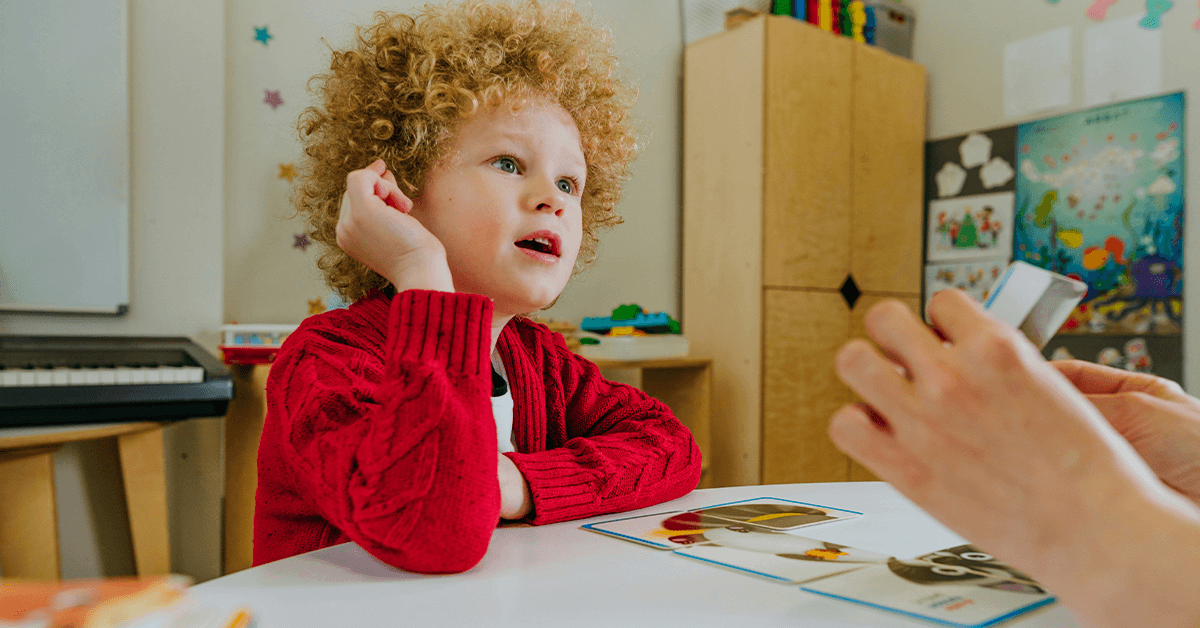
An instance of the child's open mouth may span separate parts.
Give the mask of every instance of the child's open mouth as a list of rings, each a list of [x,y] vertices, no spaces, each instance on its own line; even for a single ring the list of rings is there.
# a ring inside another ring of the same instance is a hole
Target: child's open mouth
[[[529,235],[515,243],[517,247],[541,254],[550,256],[557,258],[561,256],[559,236],[549,231],[540,231]]]

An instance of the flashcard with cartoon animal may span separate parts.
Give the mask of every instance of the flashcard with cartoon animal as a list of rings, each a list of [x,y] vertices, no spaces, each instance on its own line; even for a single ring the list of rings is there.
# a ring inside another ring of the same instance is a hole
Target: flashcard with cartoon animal
[[[1068,320],[1062,333],[1145,334],[1181,334],[1184,257],[1184,99],[1179,93],[1104,106],[1022,125],[1018,129],[1018,167],[1013,258],[1086,282],[1089,288],[1083,304]]]
[[[797,583],[869,566],[886,564],[889,556],[787,533],[760,530],[747,526],[731,526],[705,531],[707,543],[690,545],[674,552],[680,556],[780,582]]]
[[[1013,209],[1015,196],[1013,192],[999,193],[934,200],[929,203],[926,258],[929,263],[985,258],[1008,260],[1012,254]]]
[[[1028,576],[998,561],[991,555],[971,545],[963,545],[905,560],[890,557],[884,565],[870,567],[810,582],[801,586],[801,590],[868,606],[876,609],[929,620],[943,625],[967,628],[976,628],[994,625],[1055,602],[1056,598]]]

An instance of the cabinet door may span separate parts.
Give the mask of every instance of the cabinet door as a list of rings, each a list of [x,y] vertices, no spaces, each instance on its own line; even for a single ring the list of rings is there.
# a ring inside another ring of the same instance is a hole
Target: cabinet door
[[[797,20],[783,16],[768,19],[765,88],[763,200],[763,283],[768,286],[837,289],[842,283],[849,268],[848,245],[850,195],[851,51],[854,41],[836,36]]]
[[[764,315],[764,370],[762,453],[762,481],[767,484],[778,483],[844,481],[848,478],[848,457],[834,446],[827,435],[828,422],[833,413],[848,401],[848,389],[838,380],[834,368],[834,356],[850,334],[850,313],[840,293],[828,291],[765,290]]]
[[[923,182],[926,100],[925,70],[922,66],[875,48],[860,45],[854,47],[853,98],[853,169],[852,222],[849,235],[851,272],[859,288],[864,291],[920,293],[923,232]]]
[[[864,322],[865,314],[872,306],[885,299],[885,297],[870,295],[864,295],[856,302],[851,314],[850,338],[868,338]],[[868,469],[852,459],[849,459],[849,481],[875,481],[879,479]],[[920,299],[914,295],[910,297],[899,297],[897,298],[919,316],[920,308]],[[847,391],[853,403],[863,401],[852,392]]]

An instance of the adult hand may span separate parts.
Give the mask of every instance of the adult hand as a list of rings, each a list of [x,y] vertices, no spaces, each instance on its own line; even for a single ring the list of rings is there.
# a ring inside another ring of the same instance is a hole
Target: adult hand
[[[337,244],[341,249],[391,282],[398,291],[409,289],[423,289],[453,292],[453,284],[442,243],[418,221],[407,213],[412,209],[412,201],[401,192],[393,175],[382,160],[377,160],[366,168],[349,172],[336,228]]]
[[[1048,585],[1089,625],[1141,625],[1153,616],[1159,625],[1187,625],[1200,618],[1200,602],[1173,582],[1200,579],[1200,534],[1195,507],[1163,484],[1095,408],[1015,329],[990,316],[960,290],[935,294],[928,311],[936,331],[927,328],[910,309],[895,301],[882,302],[868,312],[864,323],[880,349],[863,340],[850,341],[837,355],[837,373],[866,403],[842,408],[831,420],[830,436],[837,445],[955,531]],[[1156,554],[1153,562],[1130,541],[1150,531],[1185,548]],[[1151,581],[1150,591],[1133,591]]]
[[[532,507],[531,492],[525,479],[511,459],[501,453],[498,462],[498,472],[501,494],[501,508],[500,515],[502,519],[521,519],[528,515]]]
[[[1133,447],[1162,481],[1200,506],[1200,400],[1187,394],[1175,382],[1149,374],[1130,372],[1083,361],[1070,360],[1050,362],[1094,404],[1109,422]]]

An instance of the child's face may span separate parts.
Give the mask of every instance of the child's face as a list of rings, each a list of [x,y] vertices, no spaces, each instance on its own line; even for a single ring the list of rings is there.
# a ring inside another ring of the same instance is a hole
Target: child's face
[[[571,117],[558,104],[530,103],[514,113],[507,106],[479,111],[458,129],[445,159],[431,169],[411,213],[444,244],[456,291],[486,295],[493,299],[496,316],[507,316],[534,311],[548,305],[561,293],[571,275],[582,239],[581,197],[587,171],[578,131]]]

